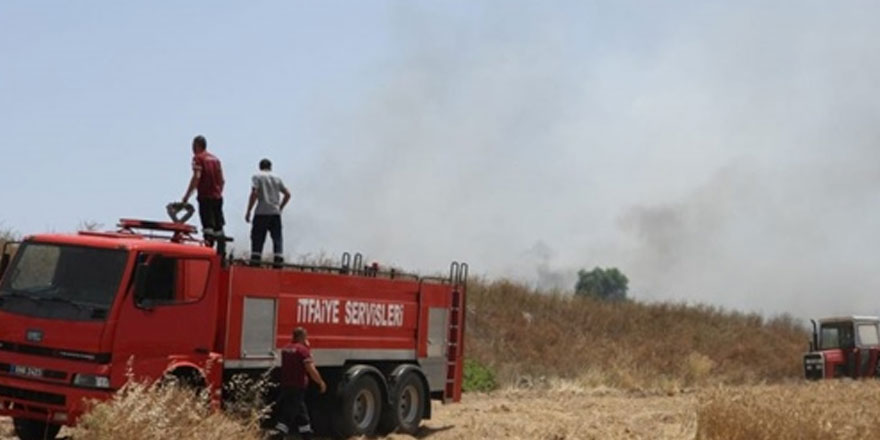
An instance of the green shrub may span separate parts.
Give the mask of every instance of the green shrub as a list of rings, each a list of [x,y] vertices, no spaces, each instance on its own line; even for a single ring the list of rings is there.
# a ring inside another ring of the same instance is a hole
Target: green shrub
[[[578,296],[591,296],[599,299],[611,301],[621,301],[626,300],[628,288],[628,278],[618,268],[612,268],[604,269],[597,267],[589,272],[583,269],[578,272],[578,280],[575,286],[575,294]]]
[[[469,359],[465,359],[464,366],[463,391],[468,392],[486,392],[494,390],[498,387],[494,372],[488,367],[475,360]]]

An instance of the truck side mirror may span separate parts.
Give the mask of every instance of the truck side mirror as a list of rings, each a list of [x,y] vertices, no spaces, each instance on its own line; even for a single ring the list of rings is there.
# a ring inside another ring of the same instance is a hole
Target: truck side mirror
[[[9,265],[10,261],[10,254],[4,252],[0,258],[0,279],[1,281]]]
[[[17,246],[19,242],[8,241],[3,244],[2,248],[2,255],[0,255],[0,280],[2,280],[11,262],[12,258],[15,253],[13,246]]]
[[[137,264],[134,276],[134,302],[136,306],[146,309],[152,308],[151,300],[148,298],[147,285],[147,281],[150,268],[149,263],[145,262],[142,262]]]

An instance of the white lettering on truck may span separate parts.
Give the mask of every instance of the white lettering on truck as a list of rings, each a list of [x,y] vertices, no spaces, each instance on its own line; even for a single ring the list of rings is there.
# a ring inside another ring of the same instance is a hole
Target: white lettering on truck
[[[340,309],[344,309],[343,323],[347,325],[375,327],[402,327],[404,322],[404,304],[365,302],[367,301],[343,301],[335,299],[299,298],[297,304],[297,322],[312,324],[340,324]]]
[[[327,299],[299,298],[297,308],[297,322],[304,323],[329,324],[339,324],[339,305],[340,301],[335,299]]]
[[[381,327],[399,327],[403,326],[403,304],[397,304],[371,303],[369,302],[351,301],[346,303],[345,308],[345,323],[351,325],[355,325]]]

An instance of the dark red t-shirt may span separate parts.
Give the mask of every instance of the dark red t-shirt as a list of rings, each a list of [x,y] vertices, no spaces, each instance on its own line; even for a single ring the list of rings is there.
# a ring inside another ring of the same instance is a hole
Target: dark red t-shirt
[[[303,389],[307,388],[309,381],[305,368],[305,363],[312,361],[310,349],[302,343],[292,343],[282,348],[281,385]]]
[[[221,199],[224,185],[224,181],[220,159],[206,151],[194,156],[192,164],[193,170],[202,172],[200,178],[198,185],[198,198]]]

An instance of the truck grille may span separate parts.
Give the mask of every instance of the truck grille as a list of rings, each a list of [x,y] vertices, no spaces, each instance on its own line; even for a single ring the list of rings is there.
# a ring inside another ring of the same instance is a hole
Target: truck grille
[[[820,354],[806,354],[804,357],[804,370],[805,378],[809,380],[818,380],[824,378],[825,375],[824,370],[824,357]]]
[[[61,406],[65,405],[66,401],[66,397],[64,395],[52,393],[29,390],[15,387],[5,386],[0,386],[0,396],[21,400],[46,404]]]
[[[4,341],[0,340],[0,350],[21,353],[30,355],[59,358],[96,363],[109,363],[111,359],[111,353],[93,353],[71,350],[38,346],[29,345]]]

